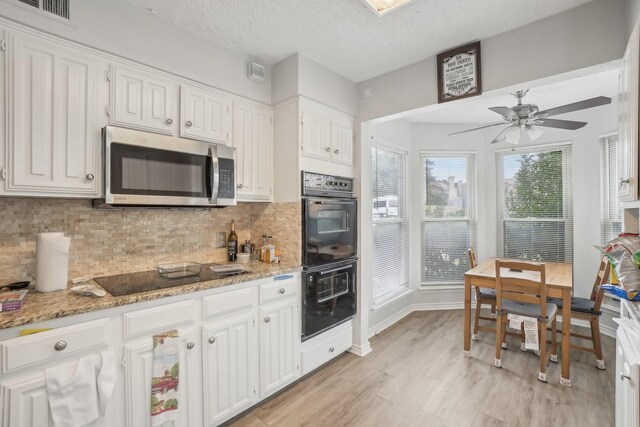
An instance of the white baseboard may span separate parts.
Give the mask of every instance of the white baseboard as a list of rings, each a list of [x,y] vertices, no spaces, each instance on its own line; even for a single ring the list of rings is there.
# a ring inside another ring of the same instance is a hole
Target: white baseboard
[[[464,302],[439,302],[437,303],[425,303],[413,304],[412,311],[428,311],[449,310],[453,310],[464,309]]]
[[[414,311],[413,309],[413,305],[409,305],[395,314],[393,315],[369,329],[369,338],[377,334],[396,323]]]
[[[354,345],[347,351],[358,356],[363,357],[372,352],[371,344],[368,342],[363,346]]]

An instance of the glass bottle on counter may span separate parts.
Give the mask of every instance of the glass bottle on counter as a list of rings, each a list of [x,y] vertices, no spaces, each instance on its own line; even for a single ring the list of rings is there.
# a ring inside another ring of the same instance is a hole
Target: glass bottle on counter
[[[231,226],[231,231],[228,238],[228,242],[227,246],[228,252],[228,261],[233,262],[237,261],[238,245],[238,238],[235,232],[235,224],[232,219]]]
[[[265,262],[267,262],[267,237],[266,235],[262,235],[262,244],[260,250],[260,261]]]

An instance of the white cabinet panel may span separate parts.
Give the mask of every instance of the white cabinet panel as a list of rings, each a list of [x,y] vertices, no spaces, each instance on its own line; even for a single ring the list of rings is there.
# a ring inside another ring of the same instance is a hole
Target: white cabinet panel
[[[273,393],[298,378],[300,371],[300,354],[299,350],[300,336],[300,315],[297,299],[289,299],[280,303],[268,306],[261,307],[259,320],[260,326],[260,360],[261,394],[263,398]]]
[[[305,156],[322,160],[329,160],[331,155],[331,137],[330,133],[331,123],[329,119],[322,116],[309,109],[302,111],[302,154]]]
[[[117,65],[113,65],[111,71],[111,124],[170,135],[175,132],[178,116],[178,105],[179,87],[178,83],[144,71]]]
[[[331,161],[348,165],[353,165],[353,126],[335,122],[331,122]]]
[[[636,427],[640,426],[640,360],[637,353],[638,344],[637,341],[638,337],[633,337],[635,333],[620,325],[617,330],[616,341],[616,380],[615,419],[617,427]]]
[[[237,150],[237,170],[238,200],[271,200],[273,177],[273,114],[271,109],[258,104],[236,101],[234,105],[234,119],[233,144]]]
[[[9,39],[8,77],[10,130],[7,149],[7,193],[18,195],[48,195],[78,197],[97,197],[99,193],[99,155],[100,141],[96,118],[98,60],[92,56],[83,54],[63,45],[15,32]]]
[[[181,114],[180,135],[184,137],[213,142],[226,144],[230,144],[232,114],[231,110],[232,100],[228,95],[218,92],[203,89],[183,84],[181,87]]]
[[[258,330],[255,324],[255,311],[251,310],[237,316],[211,323],[203,327],[203,369],[205,425],[214,426],[251,406],[257,401],[258,381]]]
[[[44,371],[39,371],[32,374],[19,377],[8,381],[0,382],[0,422],[2,427],[53,427],[54,424],[50,414]]]

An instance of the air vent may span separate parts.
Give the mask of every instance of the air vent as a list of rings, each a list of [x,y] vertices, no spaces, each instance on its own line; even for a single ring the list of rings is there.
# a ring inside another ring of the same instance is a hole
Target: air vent
[[[65,19],[69,20],[70,18],[69,4],[70,0],[16,0],[18,1],[41,10],[41,11],[52,14]]]

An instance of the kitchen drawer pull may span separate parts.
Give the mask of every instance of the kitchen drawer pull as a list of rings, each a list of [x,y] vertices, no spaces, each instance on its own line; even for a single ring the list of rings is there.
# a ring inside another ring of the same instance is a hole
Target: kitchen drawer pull
[[[238,190],[239,189],[242,189],[243,188],[243,184],[241,183],[237,185]]]
[[[86,175],[86,179],[89,181],[93,181],[95,179],[95,175],[91,173],[89,173]]]
[[[187,121],[185,124],[186,127],[190,127],[194,124],[190,121]]]
[[[329,350],[329,352],[333,353],[335,350],[334,346],[333,348],[332,346]]]
[[[331,148],[330,147],[326,147],[325,150],[326,152],[330,152],[331,150]]]
[[[264,323],[269,323],[271,319],[269,318],[271,317],[265,317],[264,321],[266,322]]]
[[[166,125],[171,125],[173,124],[173,120],[171,118],[167,118],[166,121]]]
[[[208,340],[209,343],[211,344],[215,343],[216,339],[215,337],[210,337]]]
[[[195,344],[195,343],[191,341],[192,342],[188,342],[187,345],[187,349],[191,350],[192,349],[194,348]]]
[[[59,341],[54,345],[54,349],[57,351],[62,351],[66,349],[67,347],[67,342],[65,341]]]
[[[335,149],[334,152],[335,154],[339,154],[340,153],[339,149]]]
[[[283,288],[279,289],[279,293],[282,294],[286,293],[285,292],[285,290],[286,289]]]
[[[623,373],[625,372],[620,372],[620,379],[624,381],[625,379],[630,381],[631,379],[630,375]]]

